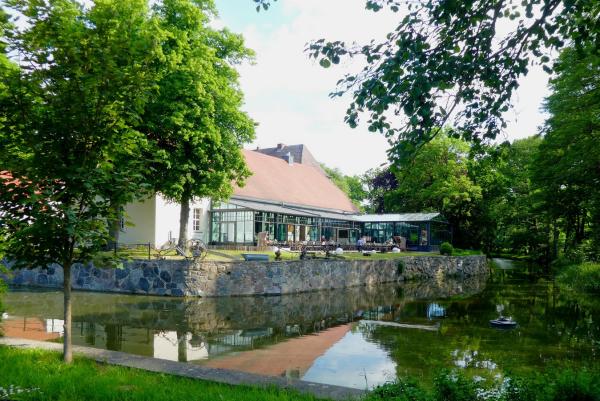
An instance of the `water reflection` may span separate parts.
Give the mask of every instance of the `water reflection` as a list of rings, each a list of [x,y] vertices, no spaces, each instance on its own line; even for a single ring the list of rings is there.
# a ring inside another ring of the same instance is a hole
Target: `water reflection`
[[[429,379],[438,368],[459,367],[479,374],[483,371],[494,374],[501,370],[540,367],[555,363],[594,364],[600,337],[597,323],[600,309],[593,300],[577,299],[558,292],[549,281],[524,279],[512,270],[504,270],[487,283],[481,279],[456,280],[340,290],[274,297],[251,297],[204,299],[177,299],[78,292],[74,294],[74,343],[160,358],[264,374],[301,378],[306,380],[364,388],[407,374]],[[13,291],[6,295],[4,302],[8,317],[3,324],[5,335],[55,341],[61,337],[62,294],[58,292]],[[496,305],[503,305],[505,315],[511,315],[520,322],[519,328],[509,332],[501,332],[489,327],[488,320],[497,316]]]

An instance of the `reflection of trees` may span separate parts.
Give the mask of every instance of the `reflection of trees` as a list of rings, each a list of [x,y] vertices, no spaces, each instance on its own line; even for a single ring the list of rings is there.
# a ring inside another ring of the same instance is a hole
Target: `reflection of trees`
[[[600,317],[600,302],[558,291],[552,282],[542,278],[532,282],[514,281],[506,271],[503,276],[495,277],[481,293],[465,299],[454,298],[435,302],[445,307],[446,317],[442,321],[439,333],[381,327],[365,332],[367,338],[385,348],[397,363],[399,375],[409,374],[419,376],[430,375],[433,369],[450,366],[463,366],[480,373],[497,368],[515,371],[531,369],[556,364],[597,365],[597,349],[600,336],[600,326],[596,323]],[[491,328],[488,321],[497,316],[496,304],[504,305],[504,314],[513,316],[521,326],[514,330],[504,331]],[[425,321],[424,311],[428,304],[424,302],[411,302],[402,309],[402,321]]]

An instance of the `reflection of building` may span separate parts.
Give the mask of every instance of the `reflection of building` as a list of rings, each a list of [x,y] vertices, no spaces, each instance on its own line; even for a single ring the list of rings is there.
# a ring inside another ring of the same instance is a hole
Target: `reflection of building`
[[[446,313],[445,308],[436,303],[430,303],[427,308],[427,317],[430,319],[436,318],[445,317]]]
[[[185,333],[178,335],[177,331],[165,331],[154,334],[153,339],[154,358],[184,362],[188,362],[200,360],[208,358],[208,349],[206,344],[200,339],[192,335],[192,333]]]
[[[211,202],[207,199],[199,200],[191,205],[188,237],[202,239],[213,244],[224,245],[228,244],[253,246],[258,244],[259,233],[263,233],[268,241],[290,244],[311,241],[319,243],[323,240],[331,241],[341,244],[355,244],[359,237],[368,237],[368,242],[381,243],[391,242],[395,237],[405,237],[408,249],[429,250],[450,239],[449,224],[437,213],[416,213],[373,215],[361,215],[356,207],[350,200],[328,177],[304,145],[287,146],[280,144],[276,148],[249,150],[243,151],[248,166],[253,173],[244,187],[234,189],[234,193],[229,203]],[[168,202],[159,194],[143,202],[129,205],[126,211],[135,226],[123,228],[120,239],[124,243],[151,243],[158,247],[178,234],[180,205]]]
[[[321,332],[291,339],[260,349],[246,351],[210,360],[205,365],[211,367],[228,369],[266,375],[299,378],[311,367],[316,359],[323,354],[343,337],[352,328],[350,323],[325,330]]]
[[[64,331],[64,321],[56,319],[42,319],[35,317],[23,317],[9,316],[7,315],[3,320],[1,324],[2,334],[7,337],[15,337],[43,341],[55,340],[61,338]]]

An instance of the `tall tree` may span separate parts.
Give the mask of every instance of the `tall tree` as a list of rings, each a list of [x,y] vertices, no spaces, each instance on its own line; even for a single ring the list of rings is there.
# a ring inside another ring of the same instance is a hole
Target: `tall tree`
[[[409,212],[437,211],[442,213],[452,225],[454,232],[454,239],[457,245],[464,246],[469,240],[465,234],[469,229],[470,217],[475,206],[481,199],[481,188],[473,182],[468,173],[468,164],[470,145],[466,142],[449,137],[442,131],[429,143],[423,146],[421,150],[412,161],[401,164],[393,169],[398,183],[398,188],[385,195],[386,211]]]
[[[574,250],[585,241],[590,241],[589,258],[600,258],[600,122],[600,56],[587,49],[570,48],[563,51],[555,68],[557,74],[551,81],[552,94],[546,99],[545,108],[550,114],[544,128],[544,138],[540,146],[540,150],[535,162],[534,181],[539,190],[544,206],[551,215],[555,223],[561,226],[566,236],[564,251]]]
[[[345,57],[357,57],[366,61],[364,69],[357,74],[351,74],[340,80],[338,89],[331,96],[339,96],[349,92],[354,97],[344,120],[352,127],[356,127],[364,114],[369,130],[383,133],[393,144],[390,156],[393,162],[414,154],[416,150],[440,132],[434,128],[450,125],[455,129],[454,135],[475,142],[494,137],[505,127],[503,113],[509,109],[511,98],[518,85],[519,78],[527,74],[533,64],[542,64],[545,70],[551,71],[551,51],[565,47],[565,43],[590,44],[597,53],[600,40],[600,3],[595,0],[483,0],[467,1],[445,0],[366,0],[367,10],[378,11],[385,7],[398,14],[399,24],[382,42],[373,41],[364,45],[349,44],[339,41],[318,40],[308,46],[308,53],[326,67],[338,63]],[[513,24],[513,30],[500,29],[502,24]]]
[[[186,247],[191,200],[196,197],[226,198],[231,194],[233,181],[240,186],[249,174],[241,149],[243,144],[252,140],[254,136],[254,123],[241,109],[243,97],[238,85],[238,75],[234,65],[252,56],[252,52],[245,48],[241,36],[233,34],[226,30],[216,31],[208,26],[209,19],[214,13],[213,1],[173,0],[164,0],[155,6],[161,29],[169,36],[162,46],[164,58],[159,67],[160,72],[159,93],[148,105],[143,117],[143,128],[151,142],[151,153],[159,154],[151,170],[154,189],[181,204],[179,242],[180,247]]]
[[[385,202],[385,197],[389,192],[398,188],[398,182],[396,177],[389,166],[384,168],[377,168],[368,170],[363,176],[362,180],[367,190],[367,204],[365,210],[370,213],[375,213],[379,214],[388,212]]]
[[[346,194],[355,206],[360,210],[364,209],[363,203],[367,197],[367,193],[363,185],[361,177],[357,176],[348,176],[344,174],[337,168],[331,168],[321,163],[321,166],[331,181]]]
[[[64,361],[71,362],[71,268],[74,263],[88,261],[104,247],[109,239],[107,220],[115,220],[115,208],[144,194],[143,161],[137,157],[145,146],[145,136],[136,129],[142,111],[154,85],[151,67],[162,51],[157,45],[163,37],[152,21],[145,0],[98,0],[89,8],[74,0],[50,0],[45,1],[10,1],[1,11],[21,16],[24,21],[21,28],[11,25],[2,32],[2,40],[13,62],[2,62],[0,80],[0,148],[0,170],[9,171],[2,175],[0,199],[4,229],[8,233],[5,248],[6,255],[22,267],[45,266],[56,262],[64,268]]]
[[[547,258],[548,231],[547,216],[540,204],[532,178],[533,163],[542,140],[538,135],[504,144],[492,146],[487,149],[486,155],[473,158],[469,165],[469,175],[477,185],[482,188],[482,197],[471,217],[473,229],[469,232],[473,240],[479,242],[486,252],[505,252],[527,256],[539,260]]]

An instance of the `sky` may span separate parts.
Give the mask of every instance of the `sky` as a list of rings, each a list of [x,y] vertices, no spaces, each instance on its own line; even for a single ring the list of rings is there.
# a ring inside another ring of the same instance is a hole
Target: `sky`
[[[225,27],[245,37],[246,45],[256,52],[255,63],[239,66],[241,88],[245,94],[245,110],[258,124],[255,142],[246,147],[272,147],[279,143],[289,144],[305,144],[317,159],[331,167],[336,167],[346,174],[361,174],[386,162],[387,140],[380,134],[368,132],[365,125],[352,130],[344,122],[345,111],[352,100],[349,96],[333,99],[328,96],[336,87],[336,82],[346,73],[356,71],[362,66],[356,61],[343,61],[341,65],[324,70],[304,52],[306,43],[316,39],[341,40],[348,42],[366,43],[372,39],[382,39],[395,28],[399,17],[390,11],[372,12],[365,10],[365,0],[277,0],[268,11],[257,12],[252,0],[216,0],[220,19],[214,23],[218,27]],[[513,109],[507,112],[508,128],[499,140],[512,140],[534,135],[545,119],[540,107],[544,97],[548,95],[547,83],[548,77],[540,68],[535,67],[521,81],[521,85],[513,99]]]

